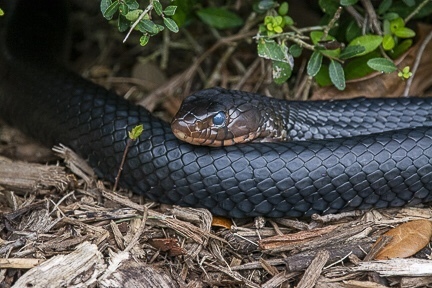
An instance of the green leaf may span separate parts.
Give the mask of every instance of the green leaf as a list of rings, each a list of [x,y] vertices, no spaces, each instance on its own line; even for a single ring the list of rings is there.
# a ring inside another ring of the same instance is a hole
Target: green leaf
[[[314,78],[318,85],[322,87],[324,86],[328,86],[332,85],[331,78],[330,80],[328,65],[323,64],[321,67],[321,68],[318,73]]]
[[[313,31],[310,33],[310,37],[311,39],[313,44],[316,45],[320,42],[318,41],[327,40],[335,40],[335,38],[329,35],[327,35],[327,37],[323,39],[324,33],[325,32],[319,31]]]
[[[129,22],[126,18],[125,16],[121,15],[119,15],[117,23],[118,29],[121,32],[125,32],[129,27]]]
[[[280,26],[276,26],[275,28],[274,26],[274,32],[279,34],[283,32],[283,30]]]
[[[412,47],[413,41],[412,39],[407,39],[403,41],[398,45],[391,51],[389,51],[389,56],[390,54],[391,58],[395,59],[402,55],[403,54],[411,47]]]
[[[307,67],[307,74],[310,76],[314,77],[319,71],[321,67],[322,63],[323,55],[318,51],[314,51],[311,56],[308,62]]]
[[[365,50],[364,46],[356,45],[352,45],[354,46],[348,46],[343,50],[339,56],[340,59],[348,59],[357,56],[361,55]]]
[[[131,11],[125,15],[126,19],[132,22],[133,22],[138,19],[138,18],[143,11],[144,10],[138,9]]]
[[[3,16],[4,15],[4,11],[0,8],[0,16]]]
[[[390,7],[392,6],[392,2],[394,1],[390,0],[383,0],[379,5],[377,11],[378,15],[382,15],[386,12],[387,12]]]
[[[288,52],[287,47],[283,45],[279,45],[273,40],[265,40],[263,39],[258,42],[257,50],[258,48],[258,55],[263,58],[272,60],[273,74],[273,78],[275,83],[280,84],[284,82],[291,76],[293,63],[292,56]]]
[[[319,5],[325,14],[333,16],[337,10],[339,6],[339,0],[319,0]]]
[[[389,51],[387,50],[392,50],[395,46],[395,41],[392,35],[388,34],[386,35],[384,35],[382,45],[384,50]]]
[[[100,10],[102,13],[103,15],[105,12],[112,3],[112,0],[101,0],[100,5]]]
[[[119,10],[120,14],[124,16],[128,14],[129,10],[128,6],[124,3],[121,3],[119,6]]]
[[[160,32],[164,30],[165,29],[163,25],[156,24],[156,26],[158,30],[158,32]]]
[[[366,50],[358,55],[363,55],[371,52],[378,48],[379,46],[382,42],[383,37],[378,35],[365,35],[357,37],[350,42],[348,46],[363,46]]]
[[[289,53],[294,57],[299,57],[301,54],[303,50],[303,49],[300,45],[296,44],[292,44],[294,45],[291,45],[289,49]]]
[[[403,1],[407,6],[412,7],[416,4],[415,1],[416,0],[403,0]]]
[[[263,13],[275,7],[276,6],[276,2],[272,0],[259,0],[258,2],[254,1],[255,2],[253,5],[253,10],[258,13]]]
[[[353,58],[344,65],[344,67],[345,77],[346,81],[354,79],[358,79],[363,77],[375,71],[367,65],[367,61],[372,58],[379,57],[381,56],[380,51],[376,50],[372,52],[365,55]]]
[[[289,8],[289,6],[287,2],[282,2],[278,10],[278,14],[282,16],[283,16],[287,15]]]
[[[398,29],[395,31],[394,32],[395,35],[400,38],[410,38],[415,37],[416,34],[415,33],[412,29],[405,27],[401,27],[403,28]]]
[[[383,34],[385,35],[392,34],[390,27],[390,21],[388,20],[384,20],[383,23]]]
[[[285,16],[283,17],[285,24],[285,25],[290,26],[292,26],[294,24],[294,20],[289,16]]]
[[[397,70],[397,68],[395,64],[391,61],[385,58],[378,57],[380,58],[373,58],[367,61],[368,66],[377,71],[387,73],[391,73]]]
[[[142,46],[146,46],[149,41],[150,37],[149,34],[145,33],[147,34],[144,34],[144,35],[140,37],[140,45]]]
[[[340,5],[345,6],[351,6],[357,3],[359,1],[357,0],[340,0]]]
[[[267,40],[261,39],[258,43],[257,50],[258,48],[258,56],[262,57],[263,58],[272,60],[277,61],[290,62],[286,59],[286,55],[284,55],[284,51],[282,50],[280,45],[279,45],[273,40]]]
[[[173,19],[177,24],[180,27],[191,21],[195,18],[194,13],[194,6],[197,2],[194,0],[176,0],[172,2],[172,4],[177,6],[176,12],[174,16],[173,14]]]
[[[219,29],[224,29],[238,27],[243,25],[243,21],[238,15],[227,10],[221,8],[212,7],[208,8],[201,9],[196,12],[198,16],[203,22],[212,27]]]
[[[388,13],[387,13],[383,15],[383,19],[390,21],[394,20],[400,17],[398,13],[390,12]]]
[[[329,70],[329,75],[332,82],[338,90],[344,90],[346,86],[345,79],[344,71],[341,64],[335,60],[331,59],[330,61]]]
[[[135,0],[124,0],[124,1],[130,10],[134,10],[139,8],[139,5],[137,1]]]
[[[352,20],[347,26],[345,33],[345,37],[348,42],[352,41],[355,38],[362,35],[362,28],[357,25],[356,21]]]
[[[392,33],[395,33],[395,31],[400,29],[404,27],[405,27],[405,25],[404,20],[400,17],[398,17],[390,22],[390,29]]]
[[[144,33],[147,32],[151,34],[152,35],[156,34],[160,31],[159,30],[157,26],[154,22],[151,21],[146,19],[142,19],[138,24],[137,26],[138,30]]]
[[[117,1],[115,1],[109,5],[107,9],[103,12],[103,16],[108,20],[110,20],[112,19],[114,14],[118,11],[119,6],[119,2]]]
[[[160,16],[162,13],[163,8],[162,7],[161,3],[158,1],[153,1],[153,6],[156,13],[156,14]]]
[[[272,71],[273,79],[275,83],[280,85],[287,81],[290,77],[292,73],[292,67],[288,63],[280,61],[272,61]]]
[[[140,137],[144,130],[144,128],[142,124],[135,126],[132,130],[128,132],[129,137],[131,140],[135,140]]]
[[[167,6],[164,11],[164,14],[167,16],[172,16],[174,15],[177,8],[177,6],[176,6],[170,5],[172,6]]]
[[[176,33],[180,30],[179,29],[177,25],[174,20],[171,19],[167,17],[164,17],[164,23],[167,28],[171,31],[175,33]]]

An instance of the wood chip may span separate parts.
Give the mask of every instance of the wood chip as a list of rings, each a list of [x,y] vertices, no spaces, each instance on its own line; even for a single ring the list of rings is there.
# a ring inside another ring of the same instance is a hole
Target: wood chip
[[[73,187],[76,183],[75,177],[66,173],[64,167],[49,165],[50,166],[32,163],[18,162],[0,161],[0,186],[2,186],[17,191],[21,191],[25,192],[30,191],[34,191],[41,188],[45,189],[52,187],[60,191],[64,191],[68,187]]]
[[[316,282],[318,279],[320,275],[323,268],[327,262],[330,256],[329,252],[325,250],[322,250],[318,252],[308,268],[306,270],[303,276],[297,286],[297,288],[309,288],[315,286]]]
[[[397,259],[385,260],[381,260],[370,262],[361,262],[357,267],[349,268],[349,270],[353,272],[362,271],[373,271],[377,272],[380,276],[384,277],[395,276],[432,276],[432,261],[428,260],[410,258],[408,259]]]
[[[12,287],[18,288],[23,287],[31,287],[35,288],[50,287],[68,287],[72,286],[77,287],[79,283],[81,287],[87,287],[96,283],[98,274],[99,275],[105,270],[105,266],[102,254],[98,251],[97,246],[88,242],[84,242],[78,246],[75,251],[67,255],[59,255],[51,258],[35,268],[31,269],[20,278],[18,280]]]

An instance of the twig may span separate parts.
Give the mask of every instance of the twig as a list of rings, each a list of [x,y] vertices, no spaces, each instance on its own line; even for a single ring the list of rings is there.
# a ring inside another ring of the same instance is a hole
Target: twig
[[[382,35],[383,35],[383,33],[380,26],[375,10],[370,0],[361,0],[361,1],[369,16],[373,27],[377,34]]]
[[[410,87],[411,87],[413,79],[415,76],[416,71],[417,71],[423,54],[426,47],[432,39],[432,31],[430,31],[423,41],[416,54],[417,55],[411,71],[412,73],[411,77],[407,80],[403,95],[405,97],[409,96]]]
[[[328,35],[329,31],[335,26],[336,22],[340,17],[341,13],[343,9],[341,6],[339,6],[329,23],[326,25],[323,31],[323,35],[321,39],[321,40],[325,40]]]
[[[352,6],[348,6],[344,8],[354,19],[359,27],[363,27],[365,20],[363,16]]]
[[[128,138],[124,152],[122,156],[122,158],[117,175],[115,179],[115,183],[112,190],[115,191],[116,191],[121,174],[122,171],[124,166],[125,160],[129,150],[130,146],[134,140]]]
[[[139,23],[152,8],[153,10],[153,5],[151,4],[150,3],[147,7],[141,14],[137,19],[132,25],[128,32],[123,41],[124,44],[132,32]]]
[[[221,69],[226,63],[230,57],[234,52],[239,44],[236,42],[234,43],[233,43],[229,46],[228,47],[220,58],[215,68],[206,82],[206,86],[214,86],[214,83],[218,77],[219,74]],[[238,33],[239,35],[249,32],[250,29],[254,28],[253,25],[256,15],[255,13],[252,13],[248,18],[245,24],[242,28]],[[218,41],[222,38],[218,37]]]
[[[299,34],[302,34],[306,32],[316,31],[320,31],[324,29],[326,27],[324,26],[313,26],[301,28],[297,28],[293,26],[290,26],[289,29],[291,29],[295,32]]]
[[[431,1],[429,0],[424,0],[415,10],[404,19],[405,24],[406,23],[417,14],[418,14],[423,7]]]

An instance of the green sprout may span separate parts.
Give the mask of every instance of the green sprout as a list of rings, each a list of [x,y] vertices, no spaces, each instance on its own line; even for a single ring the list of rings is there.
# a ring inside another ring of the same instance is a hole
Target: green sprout
[[[410,70],[410,68],[411,67],[407,66],[402,69],[402,70],[398,72],[398,76],[403,80],[409,79],[413,74]]]
[[[125,160],[131,144],[135,141],[140,137],[144,130],[143,125],[141,124],[132,128],[132,130],[128,132],[129,139],[127,141],[125,149],[123,153],[122,159],[120,165],[117,175],[115,179],[115,183],[113,187],[113,191],[116,191],[121,174],[122,171],[124,166]]]
[[[260,27],[260,32],[262,33],[266,33],[268,37],[269,36],[270,36],[283,33],[285,27],[293,25],[294,23],[293,19],[289,16],[287,15],[289,8],[288,4],[287,2],[283,2],[279,7],[277,11],[277,15],[269,15],[264,18],[264,22]]]

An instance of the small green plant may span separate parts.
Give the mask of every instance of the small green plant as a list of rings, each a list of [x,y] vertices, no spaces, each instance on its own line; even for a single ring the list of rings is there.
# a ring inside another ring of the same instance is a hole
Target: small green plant
[[[128,139],[126,145],[119,168],[117,175],[115,179],[115,183],[113,187],[113,191],[116,191],[119,181],[124,165],[130,146],[130,145],[140,137],[144,130],[144,128],[142,124],[141,124],[134,127],[133,127],[131,131],[128,131]]]
[[[143,34],[140,39],[140,43],[143,47],[149,42],[150,37],[155,35],[164,30],[165,27],[171,31],[177,33],[179,29],[175,21],[169,17],[175,14],[177,6],[171,5],[164,8],[158,0],[151,1],[145,9],[139,9],[139,3],[135,0],[101,0],[100,7],[103,16],[108,20],[112,20],[114,16],[118,14],[117,22],[117,26],[120,32],[123,32],[130,29],[128,34],[126,35],[125,40],[129,37],[130,33],[134,30],[138,30]],[[157,23],[153,21],[151,16],[153,11],[163,20],[163,25]]]
[[[261,33],[265,33],[269,36],[282,33],[285,27],[293,25],[294,23],[293,19],[289,16],[287,15],[289,6],[287,2],[283,2],[277,11],[276,15],[267,15],[264,20],[264,24],[260,25],[259,30]]]
[[[411,73],[410,68],[411,67],[407,66],[402,69],[402,70],[398,72],[398,76],[403,80],[409,79],[412,75],[412,71]]]
[[[290,78],[294,63],[293,58],[301,55],[304,49],[312,51],[307,67],[307,74],[312,77],[322,86],[333,84],[337,88],[341,90],[345,89],[346,80],[362,77],[374,71],[389,73],[398,71],[401,78],[406,79],[410,77],[409,67],[404,67],[408,70],[399,70],[392,60],[403,54],[412,46],[416,31],[406,27],[406,23],[414,17],[432,14],[432,2],[428,0],[383,0],[374,8],[369,0],[369,7],[362,7],[357,0],[319,0],[319,4],[325,15],[322,20],[323,25],[303,28],[296,27],[289,15],[289,8],[288,3],[269,0],[260,0],[255,3],[254,7],[257,12],[266,14],[256,37],[259,56],[271,60],[273,65],[273,78],[276,83],[283,83]],[[370,19],[372,25],[362,26],[362,19]]]

